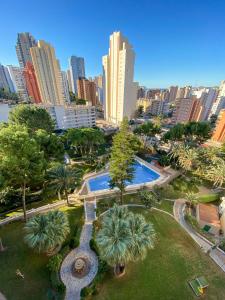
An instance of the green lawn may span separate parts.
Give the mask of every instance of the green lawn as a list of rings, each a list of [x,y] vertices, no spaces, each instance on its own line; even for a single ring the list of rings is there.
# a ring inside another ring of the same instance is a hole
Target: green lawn
[[[206,294],[202,299],[213,300],[220,300],[224,299],[225,291],[225,275],[199,248],[171,217],[155,211],[151,212],[141,209],[135,209],[135,211],[143,213],[146,218],[153,223],[158,234],[158,240],[154,250],[149,251],[147,258],[144,261],[128,264],[125,276],[121,278],[114,278],[110,273],[100,287],[99,294],[90,299],[96,300],[151,300],[183,300],[196,299],[187,282],[197,276],[205,276],[209,283],[209,287]]]
[[[0,228],[0,236],[2,239],[4,246],[8,247],[6,251],[0,254],[0,291],[4,293],[8,300],[47,300],[47,293],[51,286],[49,278],[49,273],[46,267],[49,258],[44,255],[38,254],[28,248],[23,241],[24,237],[23,226],[25,225],[21,222],[15,222]],[[83,214],[83,207],[76,208],[74,207],[65,207],[61,209],[66,212],[68,215],[71,231],[71,235],[67,237],[69,241],[77,223],[80,227]],[[18,268],[25,277],[24,279],[18,277],[15,273]]]
[[[197,201],[201,202],[202,203],[208,203],[216,201],[220,199],[220,198],[219,194],[208,194],[206,195],[202,195],[197,197]]]

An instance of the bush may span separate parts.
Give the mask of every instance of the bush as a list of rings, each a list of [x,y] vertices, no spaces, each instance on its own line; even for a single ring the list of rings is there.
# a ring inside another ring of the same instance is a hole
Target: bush
[[[99,252],[96,242],[94,238],[93,237],[90,241],[90,247],[97,255],[98,256],[99,256]]]
[[[69,242],[69,247],[72,249],[77,248],[79,245],[79,239],[76,237],[72,237]]]
[[[48,261],[47,267],[50,271],[54,271],[55,272],[59,271],[60,266],[62,261],[62,255],[60,254],[56,254],[58,255],[55,255],[49,259],[49,263]]]
[[[57,291],[61,293],[65,292],[66,288],[64,284],[61,281],[59,277],[58,272],[51,272],[50,280],[51,282],[52,287],[57,290]]]

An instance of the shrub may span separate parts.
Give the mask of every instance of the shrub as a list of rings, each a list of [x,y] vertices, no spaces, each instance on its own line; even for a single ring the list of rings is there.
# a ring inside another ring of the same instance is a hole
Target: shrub
[[[72,249],[77,248],[79,245],[79,239],[76,237],[72,237],[69,242],[69,247]]]
[[[94,238],[93,237],[90,241],[90,247],[99,257],[99,251],[96,243]]]
[[[52,287],[58,291],[59,292],[61,292],[59,293],[65,292],[66,288],[64,284],[61,281],[59,277],[58,272],[51,272],[50,280],[51,282]]]
[[[62,261],[62,255],[60,254],[56,254],[58,255],[55,255],[49,259],[49,263],[48,261],[47,267],[50,271],[54,271],[55,272],[59,271],[60,266]]]

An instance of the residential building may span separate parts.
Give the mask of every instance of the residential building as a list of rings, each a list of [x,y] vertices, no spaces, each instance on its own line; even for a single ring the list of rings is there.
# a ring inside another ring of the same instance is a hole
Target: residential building
[[[148,89],[146,92],[146,98],[150,99],[154,99],[158,96],[160,95],[161,90],[159,89]]]
[[[67,73],[65,71],[61,71],[62,83],[63,94],[64,98],[64,102],[68,104],[70,103],[69,85],[68,82],[67,77]]]
[[[220,110],[225,108],[225,80],[223,80],[220,85],[217,98],[215,102],[214,102],[211,110],[209,116],[214,115],[212,114],[218,115],[220,112]]]
[[[212,140],[218,142],[225,142],[225,109],[222,109],[219,114],[216,125],[216,127],[212,136]]]
[[[15,89],[9,73],[8,68],[0,64],[0,89],[2,88],[6,90],[11,92],[15,92]]]
[[[152,100],[145,98],[139,98],[137,101],[136,107],[137,109],[140,105],[141,106],[143,107],[143,111],[146,112],[148,112],[152,102]]]
[[[55,105],[57,106],[49,105],[44,105],[43,107],[48,111],[52,118],[54,120],[56,125],[56,129],[61,129],[65,130],[71,128],[92,127],[96,126],[96,112],[95,107],[91,106],[79,105]]]
[[[30,61],[27,61],[26,65],[23,71],[23,76],[25,80],[26,86],[27,91],[30,99],[33,103],[37,103],[35,104],[41,103],[41,97],[37,81],[33,65]]]
[[[97,87],[102,88],[103,88],[103,76],[101,75],[96,76],[94,77],[94,81]]]
[[[174,102],[175,101],[178,89],[178,86],[171,86],[169,89],[169,102]]]
[[[81,77],[85,77],[85,66],[84,59],[83,57],[71,56],[69,59],[69,66],[71,78],[72,85],[72,89],[73,93],[78,94],[77,85],[77,80]]]
[[[105,119],[109,122],[118,125],[122,121],[124,117],[132,118],[134,112],[136,107],[137,89],[137,83],[133,83],[134,73],[134,66],[135,56],[134,51],[132,47],[129,43],[127,39],[119,32],[114,32],[110,37],[110,44],[109,51],[108,55],[103,56],[103,65],[104,99],[105,103],[104,107]]]
[[[15,92],[16,92],[23,101],[29,101],[29,94],[28,96],[25,80],[23,74],[23,68],[22,68],[15,66],[10,65],[8,66],[7,66],[9,74],[13,84]]]
[[[184,87],[180,87],[178,90],[176,95],[176,99],[184,99],[185,97],[184,98],[185,92],[185,88]]]
[[[163,115],[164,115],[168,114],[169,110],[169,103],[168,101],[164,101],[160,99],[152,99],[151,104],[148,110],[149,113],[154,116]]]
[[[144,99],[146,95],[146,89],[145,88],[140,86],[139,88],[138,86],[137,95],[137,99]]]
[[[170,95],[169,90],[165,89],[167,90],[162,90],[160,93],[160,99],[162,100],[169,101]]]
[[[95,82],[89,80],[85,78],[80,78],[77,80],[78,98],[82,99],[87,100],[90,105],[94,106],[97,104],[96,93],[96,86]]]
[[[64,104],[64,97],[62,85],[61,72],[59,62],[56,57],[54,48],[48,43],[42,40],[39,40],[37,46],[30,48],[31,55],[34,68],[42,101],[43,103],[57,105]]]
[[[23,68],[25,68],[27,62],[30,61],[31,63],[31,59],[30,48],[36,46],[37,44],[34,38],[30,33],[26,32],[22,33],[18,33],[17,39],[16,50],[17,55],[20,67]]]
[[[70,70],[69,69],[66,71],[68,84],[69,88],[69,90],[71,93],[73,89],[72,88],[72,83]]]
[[[0,123],[2,122],[6,122],[7,124],[8,120],[8,119],[10,111],[11,110],[9,105],[5,103],[0,103]]]
[[[176,104],[175,110],[172,117],[172,123],[174,124],[181,123],[185,123],[189,121],[193,113],[193,108],[195,101],[196,98],[192,97],[190,98],[176,99],[175,106]]]

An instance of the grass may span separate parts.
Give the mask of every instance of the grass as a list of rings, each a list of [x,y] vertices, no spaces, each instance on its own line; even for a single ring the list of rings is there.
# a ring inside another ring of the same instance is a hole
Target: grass
[[[7,299],[20,300],[30,300],[31,298],[34,300],[44,300],[48,299],[47,295],[48,291],[51,287],[49,273],[46,267],[49,258],[42,254],[38,254],[27,247],[23,240],[24,240],[23,222],[15,222],[0,228],[0,236],[2,239],[3,245],[7,247],[6,251],[0,254],[0,289],[2,293],[4,293]],[[81,222],[83,214],[83,207],[63,207],[61,210],[65,211],[68,215],[71,231],[71,232],[67,239],[68,241],[72,237],[75,225],[81,226]],[[23,279],[16,275],[16,270],[19,269],[25,278]]]
[[[135,209],[135,212],[141,212],[147,219],[153,223],[158,236],[158,240],[154,250],[150,250],[145,260],[134,263],[130,263],[127,267],[125,276],[121,278],[114,278],[112,274],[108,274],[107,277],[100,286],[98,295],[91,298],[93,300],[138,300],[143,299],[160,300],[158,299],[169,300],[180,299],[185,300],[196,299],[193,292],[187,282],[192,279],[203,275],[209,283],[209,287],[204,298],[208,300],[220,300],[224,299],[225,291],[225,287],[224,283],[225,277],[224,273],[215,265],[207,255],[203,253],[193,241],[180,227],[172,218],[159,212],[151,212],[141,209]]]
[[[218,201],[220,198],[219,194],[209,194],[205,195],[202,195],[197,197],[197,201],[201,203],[208,203],[216,201]]]

